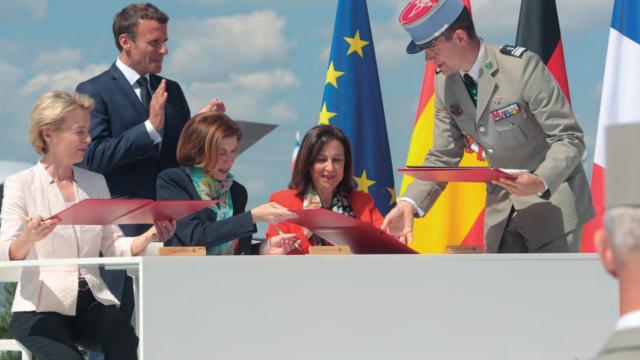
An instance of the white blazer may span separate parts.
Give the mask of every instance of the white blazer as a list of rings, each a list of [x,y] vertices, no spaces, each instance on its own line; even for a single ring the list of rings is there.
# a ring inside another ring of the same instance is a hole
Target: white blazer
[[[60,266],[34,267],[24,268],[17,288],[12,308],[12,312],[29,311],[50,311],[72,316],[75,315],[78,289],[78,277],[81,273],[86,279],[95,298],[104,305],[119,304],[116,298],[111,294],[101,277],[97,266],[64,265]],[[4,196],[1,213],[0,240],[0,261],[9,261],[9,246],[24,230],[26,224],[22,216],[34,217],[39,216],[48,217],[64,209],[65,205],[61,192],[42,164],[39,163],[32,167],[8,177],[4,184]],[[28,253],[27,260],[40,259],[98,257],[100,251],[106,256],[131,256],[131,243],[133,239],[124,237],[117,225],[58,225],[48,236],[37,242]],[[111,198],[103,175],[77,167],[73,167],[76,201],[88,198]]]

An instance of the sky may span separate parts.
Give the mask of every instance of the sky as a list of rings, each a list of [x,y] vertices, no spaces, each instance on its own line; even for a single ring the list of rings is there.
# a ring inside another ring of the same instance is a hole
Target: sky
[[[338,0],[311,1],[307,0],[162,0],[153,3],[169,15],[169,50],[161,75],[180,82],[193,114],[214,96],[225,101],[228,115],[235,119],[278,124],[274,131],[239,157],[231,173],[249,190],[249,208],[266,202],[271,193],[286,186],[290,177],[289,168],[296,130],[303,134],[318,121]],[[107,69],[118,55],[111,32],[112,16],[129,3],[121,0],[78,1],[74,0],[3,0],[0,23],[0,160],[35,162],[38,158],[28,141],[27,132],[31,107],[37,97],[51,89],[73,90],[77,84]],[[408,56],[404,50],[409,37],[398,23],[398,16],[407,0],[369,0],[368,5],[394,169],[402,167],[406,159],[424,71],[424,56]],[[613,0],[558,0],[557,4],[574,112],[586,135],[588,155],[584,163],[587,173],[591,171],[607,45]],[[520,3],[516,0],[471,0],[472,10],[478,33],[487,41],[496,44],[514,44]],[[401,177],[396,173],[396,189],[400,187]]]

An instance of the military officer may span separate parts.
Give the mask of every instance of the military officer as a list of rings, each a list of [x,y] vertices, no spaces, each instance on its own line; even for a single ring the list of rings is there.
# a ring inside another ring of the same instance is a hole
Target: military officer
[[[636,148],[640,132],[640,123],[610,125],[606,130],[606,207],[605,224],[606,232],[601,229],[596,233],[595,240],[596,247],[605,270],[618,280],[620,316],[612,333],[597,356],[594,360],[623,360],[640,359],[640,185],[640,167],[629,164],[627,154]]]
[[[401,13],[400,22],[412,37],[406,52],[413,54],[425,51],[426,60],[437,64],[439,69],[435,80],[435,118],[433,147],[426,156],[424,166],[457,166],[463,155],[466,139],[470,138],[482,148],[491,167],[522,169],[513,181],[505,179],[488,184],[485,223],[485,243],[487,252],[569,252],[578,250],[582,224],[594,215],[587,179],[580,161],[585,150],[583,134],[562,91],[539,57],[524,48],[489,44],[477,36],[470,14],[460,0],[414,0]],[[447,184],[415,180],[407,189],[396,206],[385,218],[383,228],[392,234],[410,241],[414,216],[423,216],[434,203]]]

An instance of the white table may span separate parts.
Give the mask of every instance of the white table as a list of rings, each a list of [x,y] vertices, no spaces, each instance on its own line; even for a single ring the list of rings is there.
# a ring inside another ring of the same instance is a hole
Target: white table
[[[137,321],[140,340],[140,357],[154,360],[204,358],[245,359],[250,358],[275,359],[461,359],[488,360],[587,359],[597,351],[614,325],[618,311],[616,283],[603,271],[596,254],[506,255],[280,256],[155,257],[48,260],[49,264],[97,264],[126,269],[137,276]],[[41,266],[43,262],[0,263],[0,279],[10,267]]]

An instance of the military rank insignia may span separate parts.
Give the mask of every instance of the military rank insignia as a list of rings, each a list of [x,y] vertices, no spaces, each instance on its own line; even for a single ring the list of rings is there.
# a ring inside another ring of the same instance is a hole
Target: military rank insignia
[[[523,54],[527,51],[527,49],[523,47],[519,47],[510,45],[505,45],[500,49],[500,53],[511,56],[521,58]]]
[[[491,111],[490,115],[492,120],[494,121],[498,121],[503,120],[521,113],[521,109],[517,103],[513,103],[513,104],[507,106],[503,108],[497,110]]]

